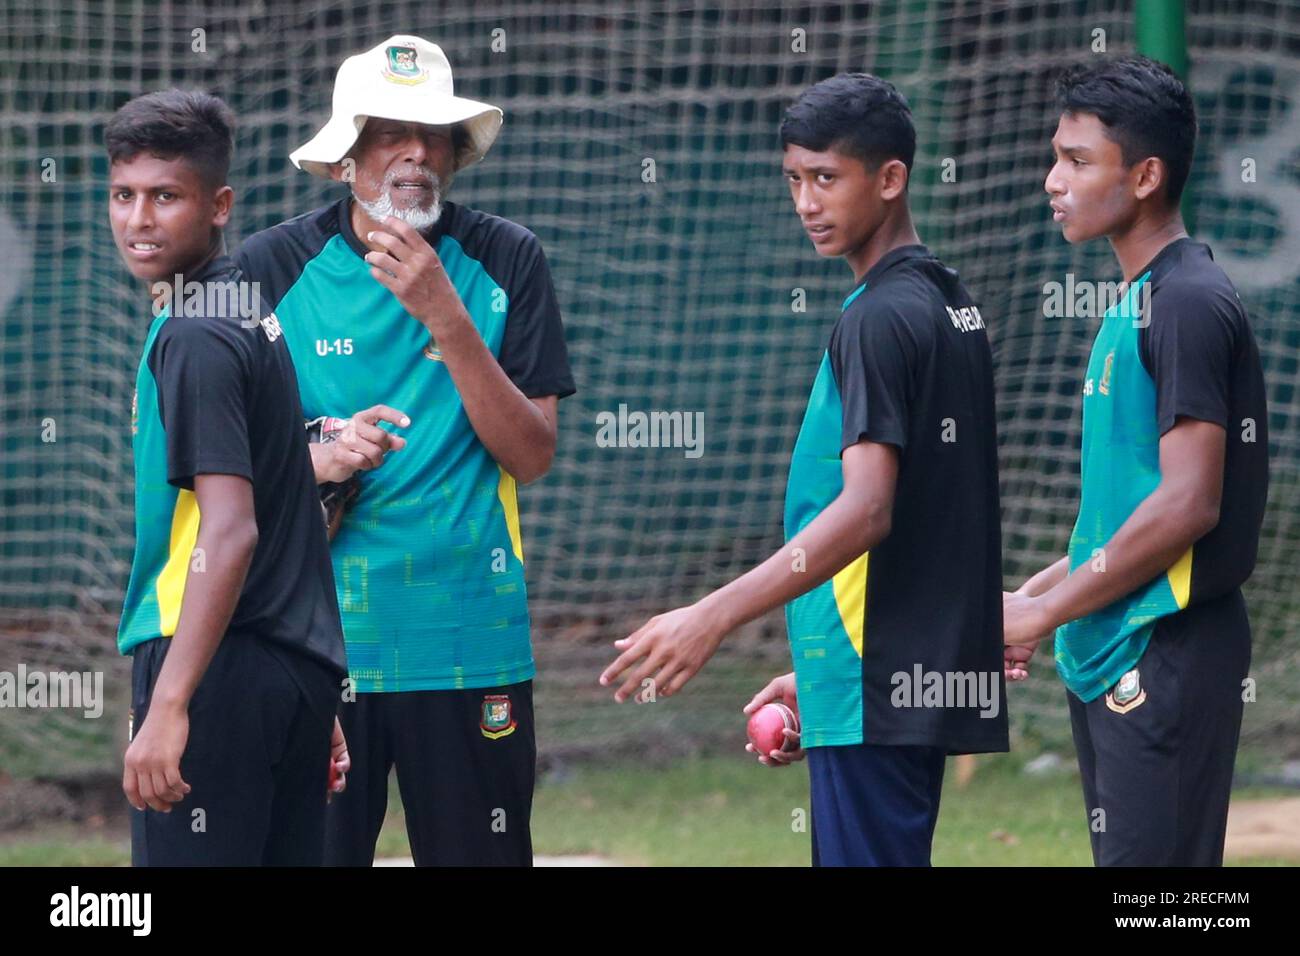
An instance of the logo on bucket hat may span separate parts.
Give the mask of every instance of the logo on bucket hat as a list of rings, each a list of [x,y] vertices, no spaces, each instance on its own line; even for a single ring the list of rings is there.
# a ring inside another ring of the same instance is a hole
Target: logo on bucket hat
[[[386,48],[387,61],[382,74],[391,82],[413,85],[425,82],[428,78],[428,70],[418,64],[418,51],[412,46],[390,46]]]

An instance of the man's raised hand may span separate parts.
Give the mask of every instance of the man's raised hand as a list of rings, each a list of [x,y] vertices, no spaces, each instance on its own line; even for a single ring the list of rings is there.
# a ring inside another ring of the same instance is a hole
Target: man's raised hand
[[[366,235],[367,243],[381,247],[382,251],[369,250],[364,257],[371,270],[372,277],[391,292],[411,316],[421,322],[436,339],[449,320],[457,318],[468,320],[468,314],[437,253],[416,229],[396,217],[388,216],[379,227]]]
[[[354,414],[330,442],[311,445],[313,466],[317,483],[345,481],[358,470],[371,470],[382,465],[386,452],[404,449],[407,439],[378,427],[378,422],[384,421],[399,427],[408,427],[411,421],[406,414],[381,403]]]

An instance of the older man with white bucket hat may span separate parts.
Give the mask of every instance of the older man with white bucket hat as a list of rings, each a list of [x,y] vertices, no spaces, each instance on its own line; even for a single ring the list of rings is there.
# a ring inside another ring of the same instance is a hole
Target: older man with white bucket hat
[[[348,185],[349,196],[250,237],[237,262],[279,320],[295,362],[304,411],[315,434],[312,463],[321,484],[359,479],[359,491],[337,523],[332,552],[350,671],[339,712],[352,760],[346,790],[332,796],[325,861],[334,865],[370,865],[386,809],[388,772],[395,766],[416,865],[530,864],[530,817],[535,771],[531,644],[516,487],[545,475],[555,451],[557,400],[574,392],[551,275],[538,238],[520,225],[444,199],[453,175],[484,157],[502,128],[500,108],[454,95],[450,65],[438,45],[400,34],[345,60],[336,75],[331,119],[290,158],[301,170]]]

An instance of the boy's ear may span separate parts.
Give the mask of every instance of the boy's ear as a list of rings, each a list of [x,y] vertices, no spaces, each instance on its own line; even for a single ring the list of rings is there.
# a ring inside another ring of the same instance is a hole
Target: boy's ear
[[[214,196],[214,204],[213,227],[224,228],[229,220],[234,202],[234,192],[230,186],[226,185],[219,188]]]
[[[909,176],[906,165],[899,159],[891,159],[883,163],[879,173],[882,199],[889,201],[895,200],[905,192]]]
[[[1137,164],[1134,171],[1136,173],[1135,194],[1139,200],[1144,200],[1160,191],[1161,186],[1167,182],[1167,170],[1162,160],[1157,157],[1148,157]]]

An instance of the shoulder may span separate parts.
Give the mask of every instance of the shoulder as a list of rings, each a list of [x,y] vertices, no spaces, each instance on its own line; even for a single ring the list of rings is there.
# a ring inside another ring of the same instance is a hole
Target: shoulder
[[[145,360],[152,375],[159,384],[171,382],[172,394],[198,399],[201,388],[206,394],[237,381],[246,383],[256,365],[255,346],[248,330],[241,328],[238,319],[217,319],[187,315],[167,315],[164,320]]]
[[[892,269],[876,284],[857,297],[844,312],[839,323],[845,330],[875,335],[886,331],[916,340],[933,333],[936,318],[940,315],[946,316],[944,296],[922,270],[905,265]]]
[[[541,244],[534,233],[525,227],[508,219],[467,206],[447,203],[452,217],[448,233],[464,246],[469,245],[481,246],[491,244],[499,244],[515,247]]]
[[[531,269],[543,255],[541,242],[531,230],[508,219],[468,207],[448,203],[451,218],[446,235],[460,245],[465,254],[481,262],[490,273],[508,275]]]
[[[283,297],[297,282],[309,262],[314,259],[334,236],[338,235],[340,210],[347,200],[341,200],[278,224],[254,234],[244,241],[235,256],[235,262],[256,289],[263,311],[269,311],[277,307]]]
[[[347,200],[339,200],[289,219],[255,233],[244,241],[240,251],[249,248],[258,249],[313,242],[313,240],[326,239],[337,233],[340,207]]]
[[[253,234],[242,243],[237,254],[238,266],[246,272],[256,272],[264,267],[294,259],[304,261],[315,255],[338,231],[339,201],[290,219]]]
[[[173,297],[168,306],[168,313],[162,320],[155,339],[155,352],[160,356],[168,353],[189,352],[200,361],[215,357],[214,349],[233,349],[246,356],[254,346],[250,333],[258,327],[256,323],[264,311],[258,297],[254,296],[240,269],[231,264],[208,275],[201,280],[185,284]]]
[[[239,317],[213,317],[185,314],[177,316],[169,316],[160,328],[155,341],[155,351],[161,356],[185,351],[200,359],[209,358],[214,348],[233,350],[245,355],[252,346],[251,329],[243,327]]]
[[[833,365],[838,371],[845,363],[856,365],[864,359],[876,363],[899,359],[910,362],[922,351],[924,344],[933,336],[915,323],[914,310],[909,310],[903,300],[889,295],[873,295],[877,290],[870,290],[858,296],[842,314],[833,329],[828,348]]]
[[[1220,330],[1235,333],[1246,319],[1245,310],[1233,283],[1204,246],[1194,245],[1180,253],[1176,260],[1151,278],[1148,327],[1157,334],[1167,331],[1205,331]]]

